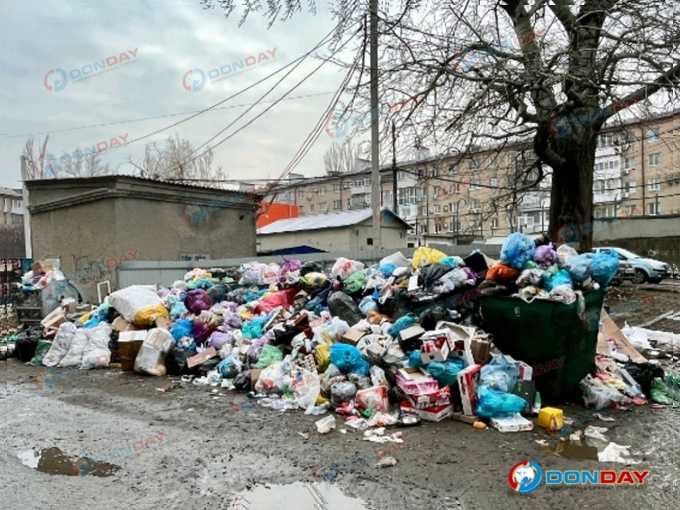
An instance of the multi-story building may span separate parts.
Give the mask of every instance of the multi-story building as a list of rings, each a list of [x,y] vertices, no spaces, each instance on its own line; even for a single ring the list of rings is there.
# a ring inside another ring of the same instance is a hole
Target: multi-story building
[[[545,178],[536,186],[537,163],[530,144],[515,143],[491,148],[477,148],[461,154],[430,157],[397,163],[398,214],[410,225],[409,237],[413,244],[430,239],[453,242],[502,236],[516,230],[535,233],[547,231],[549,220],[551,175],[549,167],[543,167]],[[663,115],[607,126],[601,134],[596,154],[593,189],[594,217],[599,218],[680,213],[680,110]],[[364,208],[370,206],[371,190],[370,167],[356,172],[316,178],[300,179],[279,187],[273,192],[276,201],[292,203],[300,207],[300,215],[305,215]],[[381,168],[381,206],[392,208],[393,173],[389,165]]]
[[[19,225],[23,224],[24,211],[23,207],[21,191],[13,189],[0,187],[0,225]]]

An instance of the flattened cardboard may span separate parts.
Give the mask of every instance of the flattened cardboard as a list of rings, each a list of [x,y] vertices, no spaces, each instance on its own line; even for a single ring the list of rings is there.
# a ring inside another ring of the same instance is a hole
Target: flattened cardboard
[[[211,347],[187,359],[187,364],[188,368],[192,368],[197,365],[201,364],[214,357],[217,356],[217,352],[214,347]]]
[[[599,354],[609,355],[609,349],[608,340],[612,340],[616,344],[620,351],[627,355],[633,363],[647,363],[647,359],[639,353],[613,321],[604,309],[601,311],[601,326],[598,333],[597,352]]]

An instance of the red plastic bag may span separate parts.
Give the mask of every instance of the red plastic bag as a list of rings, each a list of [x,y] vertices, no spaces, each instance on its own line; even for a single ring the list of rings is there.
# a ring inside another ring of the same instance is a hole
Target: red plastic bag
[[[293,287],[267,295],[259,303],[256,308],[256,314],[268,313],[280,306],[286,308],[293,305],[295,295],[297,294],[298,290],[297,288]]]

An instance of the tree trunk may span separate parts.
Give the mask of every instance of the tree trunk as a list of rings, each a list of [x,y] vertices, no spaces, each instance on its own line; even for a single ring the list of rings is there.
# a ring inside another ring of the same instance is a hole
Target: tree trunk
[[[543,161],[552,166],[552,180],[548,235],[555,244],[568,244],[580,251],[589,251],[592,247],[593,225],[593,176],[599,126],[582,120],[589,115],[581,113],[577,118],[573,113],[539,130],[536,141],[536,151]]]

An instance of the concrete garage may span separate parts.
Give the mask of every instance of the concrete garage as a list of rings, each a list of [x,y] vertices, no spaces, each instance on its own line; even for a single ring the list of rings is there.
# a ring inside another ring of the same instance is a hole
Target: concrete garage
[[[113,288],[117,288],[116,269],[121,263],[134,260],[173,261],[256,256],[255,220],[260,195],[184,185],[128,176],[104,176],[88,178],[37,180],[27,182],[34,259],[59,258],[64,272],[92,302],[96,302],[96,282],[110,280]]]
[[[320,251],[350,253],[357,257],[373,251],[377,245],[372,226],[372,212],[369,208],[364,209],[278,220],[257,230],[258,253],[282,252],[286,250],[294,250],[300,247],[309,247]],[[403,248],[407,246],[406,235],[408,224],[389,210],[384,208],[381,212],[382,232],[382,249]]]

